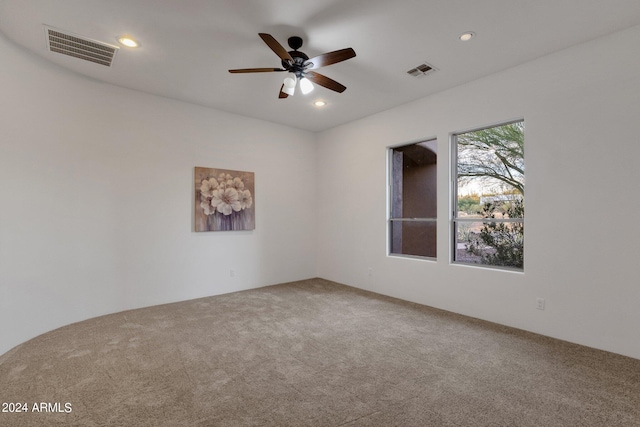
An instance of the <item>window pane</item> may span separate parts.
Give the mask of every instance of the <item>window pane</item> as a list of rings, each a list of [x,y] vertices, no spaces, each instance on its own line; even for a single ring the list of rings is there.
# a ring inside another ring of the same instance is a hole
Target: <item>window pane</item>
[[[455,222],[455,233],[456,239],[455,260],[459,262],[517,268],[522,269],[524,265],[524,222]]]
[[[436,141],[427,141],[393,149],[392,156],[392,199],[391,214],[392,218],[433,218],[437,217],[436,200],[436,190],[437,164]]]
[[[436,258],[436,221],[425,222],[421,221],[391,221],[390,225],[391,229],[391,253],[417,256],[432,257]]]
[[[521,121],[454,135],[456,162],[455,174],[456,192],[454,211],[454,261],[459,262],[517,268],[522,269],[524,265],[523,252],[523,224],[524,214],[524,122]],[[476,218],[478,222],[471,221]]]
[[[524,196],[524,122],[518,122],[460,134],[456,136],[457,153],[457,190],[458,204],[465,198],[471,196],[482,197],[486,199],[501,201]]]

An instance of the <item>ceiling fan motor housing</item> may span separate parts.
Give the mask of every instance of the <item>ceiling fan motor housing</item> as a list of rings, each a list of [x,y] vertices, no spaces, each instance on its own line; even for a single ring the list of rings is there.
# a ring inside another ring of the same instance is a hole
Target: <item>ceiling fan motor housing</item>
[[[288,71],[293,73],[300,78],[304,72],[311,64],[304,64],[309,58],[305,53],[295,50],[289,52],[290,56],[293,58],[294,62],[292,63],[286,60],[282,60],[282,66]]]

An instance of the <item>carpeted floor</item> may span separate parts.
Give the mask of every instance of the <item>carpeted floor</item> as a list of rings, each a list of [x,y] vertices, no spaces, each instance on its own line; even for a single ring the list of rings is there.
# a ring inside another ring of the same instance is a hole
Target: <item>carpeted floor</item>
[[[26,412],[0,412],[0,426],[323,426],[545,426],[640,426],[640,361],[373,294],[320,279],[315,279],[126,312],[87,320],[49,332],[19,346],[0,357],[0,398],[4,410],[16,409],[15,403],[26,403]]]

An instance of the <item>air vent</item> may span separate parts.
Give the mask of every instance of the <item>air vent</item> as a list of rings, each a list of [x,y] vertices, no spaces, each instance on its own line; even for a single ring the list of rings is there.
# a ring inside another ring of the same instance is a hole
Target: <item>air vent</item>
[[[407,71],[407,75],[408,74],[414,77],[420,77],[436,71],[436,69],[430,65],[424,63],[412,69]]]
[[[83,60],[110,67],[119,48],[116,46],[86,38],[51,27],[45,26],[45,30],[47,42],[47,47],[49,51],[74,57]]]

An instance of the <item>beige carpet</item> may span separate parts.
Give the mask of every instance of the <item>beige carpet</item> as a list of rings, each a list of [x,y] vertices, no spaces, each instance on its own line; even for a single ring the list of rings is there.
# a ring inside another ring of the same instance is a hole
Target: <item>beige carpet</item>
[[[640,426],[640,361],[384,297],[320,279],[316,279],[114,314],[81,322],[44,334],[0,356],[0,402],[26,402],[28,412],[0,413],[0,426],[405,426]],[[50,412],[34,412],[33,404]]]

